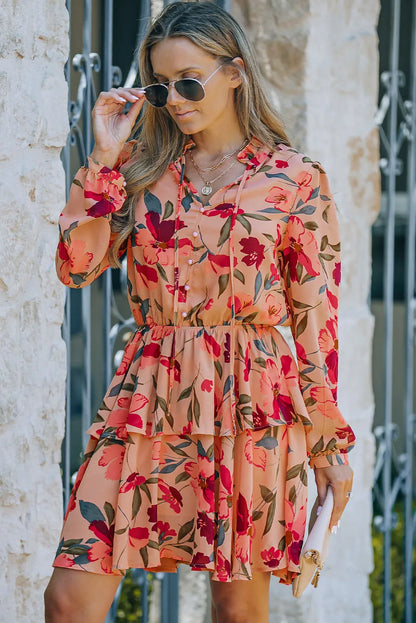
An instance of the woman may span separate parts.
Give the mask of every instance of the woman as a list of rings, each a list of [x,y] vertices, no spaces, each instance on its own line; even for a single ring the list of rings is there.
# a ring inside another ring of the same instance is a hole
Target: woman
[[[100,95],[93,111],[95,146],[88,165],[77,173],[67,205],[61,215],[57,267],[59,278],[70,287],[84,287],[127,253],[129,301],[137,327],[90,431],[90,441],[69,503],[53,576],[46,593],[46,621],[102,622],[125,569],[132,567],[174,572],[179,562],[210,572],[213,622],[268,621],[268,592],[271,573],[289,585],[297,574],[306,516],[307,462],[314,470],[321,503],[330,484],[336,501],[330,524],[335,530],[350,494],[353,476],[346,457],[355,437],[337,408],[337,324],[340,269],[336,211],[322,167],[291,148],[288,140],[263,91],[251,48],[238,24],[211,2],[170,3],[151,27],[141,48],[140,73],[145,89],[119,88]],[[296,344],[297,366],[290,349],[274,325],[290,325]],[[140,141],[128,141],[146,99],[140,125]]]

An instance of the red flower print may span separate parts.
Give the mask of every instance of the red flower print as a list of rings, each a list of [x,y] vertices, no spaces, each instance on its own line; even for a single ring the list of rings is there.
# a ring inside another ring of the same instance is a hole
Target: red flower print
[[[275,166],[278,168],[287,168],[289,165],[287,161],[283,160],[276,159],[275,162]]]
[[[147,212],[146,219],[147,229],[142,228],[137,230],[134,237],[135,245],[142,247],[144,260],[147,264],[152,265],[159,263],[163,266],[172,266],[174,262],[174,234],[175,220],[166,220],[160,221],[160,215],[155,212]],[[179,242],[179,247],[183,255],[188,256],[192,251],[193,246],[191,240],[182,238]],[[184,224],[181,220],[179,224],[179,229],[184,228]]]
[[[224,465],[220,465],[220,479],[218,495],[218,514],[219,518],[224,520],[228,518],[230,514],[230,510],[233,504],[233,483],[230,470]],[[224,459],[222,457],[220,460]]]
[[[246,534],[249,527],[249,512],[247,502],[244,496],[239,492],[237,503],[237,518],[236,529],[239,534]]]
[[[253,443],[252,437],[249,437],[245,444],[244,453],[247,460],[249,464],[252,464],[264,471],[266,467],[267,461],[267,456],[266,451],[263,447]]]
[[[297,177],[295,181],[298,186],[298,196],[305,202],[307,202],[311,196],[313,191],[313,187],[309,185],[312,179],[312,174],[305,171],[300,173]]]
[[[200,511],[213,512],[214,508],[214,492],[215,480],[214,469],[212,464],[207,457],[200,457],[197,463],[195,462],[188,462],[184,464],[184,471],[191,476],[191,485],[197,498],[198,508]]]
[[[339,415],[339,411],[337,405],[336,407],[334,396],[332,392],[328,387],[320,386],[315,386],[310,389],[310,394],[312,398],[316,401],[316,408],[324,415],[330,419],[338,419]]]
[[[278,186],[274,186],[270,191],[265,201],[274,204],[274,208],[282,212],[289,213],[294,201],[294,194],[290,191],[286,189],[282,188]]]
[[[236,557],[241,563],[246,564],[249,562],[251,547],[251,541],[249,537],[248,539],[246,534],[243,535],[237,534],[235,540],[235,553]]]
[[[246,347],[244,363],[245,364],[243,376],[245,382],[248,382],[251,368],[251,362],[250,351],[251,353],[250,344]]]
[[[116,375],[119,376],[125,375],[130,365],[135,353],[137,349],[137,342],[134,340],[127,344],[124,351],[123,358],[116,372]]]
[[[146,481],[144,477],[137,473],[132,473],[127,479],[124,484],[120,487],[119,491],[120,493],[124,493],[129,491],[138,487]]]
[[[336,436],[340,439],[346,439],[348,444],[350,444],[354,443],[355,439],[355,435],[349,425],[346,426],[341,428],[336,428]]]
[[[102,455],[97,464],[104,467],[107,466],[105,473],[105,478],[111,480],[120,480],[121,468],[125,452],[125,447],[118,444],[114,444],[107,446],[103,449]]]
[[[175,360],[171,357],[161,357],[160,360],[160,364],[164,366],[169,370],[173,369],[174,373],[174,380],[178,382],[180,382],[181,376],[181,367],[179,362],[175,359]]]
[[[277,295],[273,293],[269,293],[266,297],[265,304],[265,309],[261,314],[261,318],[264,318],[266,324],[277,325],[281,322],[282,318],[282,305],[278,301]],[[286,309],[284,311],[286,314]]]
[[[214,302],[214,299],[212,298],[210,298],[205,305],[205,310],[207,310],[208,311],[212,306]]]
[[[235,315],[241,314],[243,308],[246,315],[250,313],[249,309],[253,304],[253,300],[250,295],[243,292],[236,292],[234,297],[235,305]],[[227,302],[227,307],[231,310],[232,297],[230,296]]]
[[[106,573],[112,573],[112,547],[101,541],[97,541],[92,543],[87,553],[87,557],[89,561],[93,562],[99,560],[101,565],[102,570]]]
[[[256,410],[253,410],[253,421],[254,427],[256,430],[266,428],[268,425],[267,414],[260,408],[258,404],[256,404]]]
[[[221,353],[221,349],[220,345],[213,336],[204,331],[203,335],[204,341],[202,344],[204,348],[208,353],[213,355],[217,360]]]
[[[341,278],[341,264],[340,262],[336,262],[335,265],[332,275],[334,282],[336,286],[339,286]]]
[[[147,513],[149,518],[149,522],[153,523],[157,522],[158,510],[157,504],[155,504],[153,505],[147,509]]]
[[[260,384],[263,397],[263,408],[268,414],[277,419],[282,419],[289,425],[292,421],[293,407],[289,396],[282,393],[282,387],[285,387],[285,383],[281,368],[278,368],[276,364],[271,358],[266,361],[266,369],[261,373]]]
[[[213,385],[213,381],[208,379],[205,379],[201,384],[201,390],[209,393],[210,392],[212,391]]]
[[[107,427],[116,429],[115,431],[117,438],[123,440],[127,440],[126,420],[127,422],[127,410],[123,408],[113,410],[110,414],[107,421]]]
[[[174,487],[167,485],[159,480],[158,486],[162,494],[161,499],[168,503],[170,507],[175,513],[179,513],[183,505],[183,500],[182,495],[179,490]]]
[[[274,569],[277,568],[282,557],[284,552],[281,550],[272,547],[261,552],[261,556],[267,566]]]
[[[181,303],[185,303],[187,300],[187,291],[184,286],[180,286],[178,289],[178,301]],[[166,284],[166,288],[170,294],[174,295],[175,289],[173,285]]]
[[[55,565],[62,567],[69,568],[75,565],[76,564],[73,559],[69,557],[66,554],[62,553],[55,558]]]
[[[190,563],[191,567],[205,567],[211,562],[209,557],[201,552],[196,552],[198,553],[194,554]]]
[[[325,329],[321,329],[319,333],[318,342],[321,351],[326,353],[325,364],[326,362],[328,377],[331,383],[336,384],[338,377],[338,350],[337,327],[336,319],[329,319],[326,323]]]
[[[270,279],[271,285],[273,285],[276,283],[280,282],[280,274],[275,265],[273,264],[272,263],[270,268],[271,276],[271,281]]]
[[[153,525],[153,530],[157,531],[159,535],[159,543],[160,543],[167,539],[167,537],[172,537],[176,536],[177,532],[173,529],[171,529],[169,523],[167,522],[158,521],[154,527]]]
[[[318,249],[316,241],[311,231],[306,230],[302,222],[298,217],[293,216],[288,224],[288,231],[290,231],[290,244],[283,249],[284,264],[289,267],[291,281],[296,282],[301,281],[297,269],[299,263],[311,277],[320,275],[320,263],[318,257]]]
[[[112,547],[113,540],[114,536],[114,524],[110,527],[103,521],[99,520],[95,520],[89,524],[89,528],[99,540],[106,544],[110,547]]]
[[[126,192],[123,183],[124,179],[118,171],[110,169],[106,167],[102,167],[99,172],[94,174],[94,179],[90,181],[87,176],[84,188],[84,197],[96,201],[86,210],[87,216],[98,217],[112,213],[121,207],[126,197]]]
[[[208,257],[209,263],[210,261],[212,271],[217,275],[229,274],[230,270],[230,258],[228,254],[219,254],[215,255],[210,253],[209,252]],[[237,263],[237,259],[238,258],[234,257],[234,261],[233,263],[235,268]]]
[[[157,287],[158,279],[158,275],[157,270],[149,266],[145,265],[144,266],[137,263],[135,265],[138,274],[139,284],[141,280],[141,287],[149,289],[153,289]]]
[[[259,243],[258,239],[253,237],[240,239],[239,243],[242,248],[242,253],[246,256],[241,259],[247,266],[256,265],[256,268],[258,271],[261,264],[264,259],[264,252],[265,246]]]
[[[209,518],[205,512],[198,512],[197,523],[197,527],[200,532],[201,536],[205,537],[207,543],[211,545],[214,540],[214,524],[213,520]]]
[[[234,208],[234,204],[230,203],[224,203],[218,205],[213,209],[209,209],[204,212],[204,215],[211,217],[219,216],[221,218],[225,219],[232,215]],[[237,214],[244,214],[243,210],[239,207]]]
[[[231,575],[231,566],[230,561],[225,558],[220,549],[217,549],[217,561],[216,570],[218,577],[219,581],[226,581],[230,579]]]
[[[138,550],[147,545],[149,541],[149,532],[148,528],[144,527],[138,527],[134,528],[129,528],[129,541],[131,546],[137,550]]]
[[[87,273],[94,255],[89,252],[85,252],[86,243],[82,240],[72,240],[70,246],[60,241],[58,244],[58,255],[62,262],[59,269],[59,273],[62,281],[65,285],[70,285],[72,281],[71,275]]]

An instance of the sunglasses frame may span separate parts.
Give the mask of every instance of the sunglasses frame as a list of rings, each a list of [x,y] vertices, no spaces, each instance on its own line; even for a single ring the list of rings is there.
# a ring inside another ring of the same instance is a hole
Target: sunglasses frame
[[[167,99],[169,91],[169,86],[174,86],[180,96],[189,101],[202,101],[206,95],[205,88],[204,88],[207,83],[224,65],[219,65],[208,77],[204,82],[194,78],[181,78],[171,81],[167,83],[154,83],[141,88],[146,95],[146,89],[157,86],[160,87],[164,87],[166,90],[166,103],[161,106],[156,106],[150,102],[146,96],[146,100],[147,100],[149,104],[156,108],[164,108],[167,104]],[[176,88],[176,83],[184,80],[189,81],[195,82],[202,87],[203,94],[200,99],[194,100],[187,98],[180,93]]]

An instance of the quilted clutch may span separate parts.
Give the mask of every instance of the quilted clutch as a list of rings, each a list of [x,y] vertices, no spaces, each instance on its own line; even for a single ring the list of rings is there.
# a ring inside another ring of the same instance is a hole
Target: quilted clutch
[[[310,582],[316,588],[319,580],[320,574],[327,556],[329,547],[330,534],[329,525],[334,503],[332,488],[328,487],[327,494],[320,513],[318,517],[316,512],[318,507],[318,498],[316,499],[310,515],[308,536],[303,545],[300,556],[300,573],[294,580],[292,584],[293,596],[300,597]]]

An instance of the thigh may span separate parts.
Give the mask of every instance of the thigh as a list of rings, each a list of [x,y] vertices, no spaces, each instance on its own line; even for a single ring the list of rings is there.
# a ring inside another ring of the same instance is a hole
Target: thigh
[[[62,568],[55,568],[45,593],[46,611],[46,621],[71,621],[71,623],[101,623],[104,619],[111,605],[122,577],[117,575],[104,575],[81,571]]]
[[[212,603],[212,615],[214,623],[221,623],[222,618],[220,613],[225,613],[224,620],[238,620],[242,615],[246,615],[247,620],[252,620],[258,623],[268,623],[270,574],[269,572],[254,572],[251,580],[237,580],[230,582],[224,582],[214,581],[210,578],[211,595]]]

